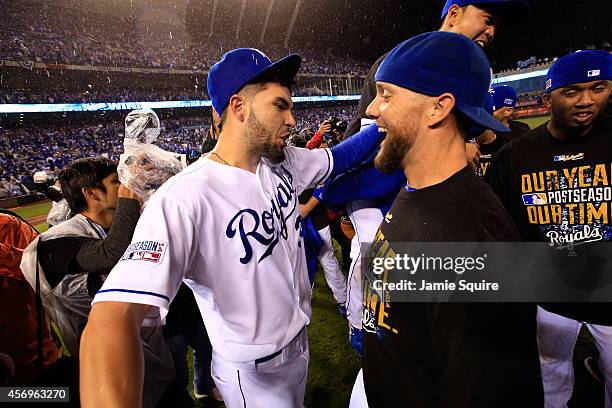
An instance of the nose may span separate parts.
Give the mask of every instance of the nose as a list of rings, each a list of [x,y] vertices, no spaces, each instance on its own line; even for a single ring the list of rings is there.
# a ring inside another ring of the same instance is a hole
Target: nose
[[[294,128],[296,125],[296,120],[290,110],[288,113],[288,117],[286,121],[287,126],[290,128]]]
[[[487,29],[485,31],[485,35],[487,36],[488,42],[487,40],[487,45],[491,45],[490,44],[493,40],[495,36],[495,30],[496,32],[495,25],[489,25]]]
[[[580,96],[580,98],[577,104],[577,106],[589,106],[593,104],[594,103],[593,96],[590,90],[585,90],[587,91],[582,92]]]
[[[380,99],[377,95],[374,100],[370,103],[366,110],[366,116],[369,117],[376,119],[380,114],[379,106],[380,104]]]

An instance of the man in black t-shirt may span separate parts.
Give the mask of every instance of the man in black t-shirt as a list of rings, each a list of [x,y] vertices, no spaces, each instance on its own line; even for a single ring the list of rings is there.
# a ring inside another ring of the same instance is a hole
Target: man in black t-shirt
[[[465,139],[468,127],[477,126],[499,132],[508,131],[483,108],[489,87],[490,69],[486,56],[476,44],[464,36],[451,33],[433,32],[414,37],[395,48],[381,65],[376,75],[377,96],[366,111],[388,132],[374,163],[381,171],[390,172],[402,167],[409,184],[399,193],[378,231],[368,258],[395,258],[398,242],[506,242],[518,240],[518,230],[492,191],[469,167],[465,155]],[[388,291],[380,298],[372,280],[373,262],[365,267],[363,328],[364,354],[363,364],[364,382],[369,407],[541,407],[543,402],[536,341],[535,306],[518,304],[424,303],[398,303]]]
[[[602,114],[611,92],[612,68],[612,56],[602,51],[582,51],[562,57],[552,65],[547,76],[546,93],[543,97],[544,104],[551,109],[551,121],[512,141],[500,151],[492,163],[486,178],[518,225],[523,241],[532,242],[545,241],[558,249],[598,241],[612,241],[612,129]],[[606,407],[612,407],[612,303],[558,303],[541,305],[538,309],[538,339],[546,406],[564,408],[572,395],[573,383],[573,350],[583,321],[592,333],[600,353],[600,367],[605,379]],[[583,275],[588,276],[590,271],[585,270]]]
[[[501,22],[505,25],[510,25],[529,15],[530,10],[528,2],[523,0],[447,0],[441,13],[441,23],[439,31],[461,34],[471,39],[482,48],[486,47],[492,42]],[[390,197],[398,192],[394,189],[375,197],[371,197],[377,201],[367,200],[358,200],[347,203],[348,215],[353,221],[355,230],[359,232],[353,240],[353,247],[357,248],[361,243],[370,241],[375,232],[371,227],[378,224],[382,217],[377,207],[382,197]],[[362,291],[360,275],[361,263],[359,255],[355,255],[352,260],[349,276],[349,299],[347,305],[350,328],[351,345],[361,343],[353,340],[361,337],[361,331],[357,318],[360,314],[361,295]],[[375,74],[388,53],[380,57],[373,65],[367,75],[362,90],[355,117],[350,123],[345,134],[349,137],[357,132],[361,127],[371,123],[372,119],[367,117],[366,110],[376,96]],[[479,152],[475,144],[466,144],[466,155],[472,161]],[[378,173],[372,173],[378,181],[383,177]],[[387,177],[386,183],[394,184],[392,177]]]

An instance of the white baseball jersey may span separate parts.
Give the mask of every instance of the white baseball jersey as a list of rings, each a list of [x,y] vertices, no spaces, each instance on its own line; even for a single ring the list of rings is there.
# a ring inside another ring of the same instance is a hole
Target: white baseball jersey
[[[165,183],[151,198],[138,223],[131,244],[94,299],[94,303],[102,301],[119,301],[152,305],[157,307],[154,320],[163,320],[182,280],[193,290],[214,349],[223,359],[233,362],[246,362],[271,355],[284,347],[309,323],[311,314],[311,289],[307,272],[297,196],[304,190],[320,183],[330,175],[333,165],[331,152],[327,149],[311,150],[286,147],[284,161],[276,166],[262,159],[255,173],[202,158]],[[150,315],[145,323],[152,324]]]

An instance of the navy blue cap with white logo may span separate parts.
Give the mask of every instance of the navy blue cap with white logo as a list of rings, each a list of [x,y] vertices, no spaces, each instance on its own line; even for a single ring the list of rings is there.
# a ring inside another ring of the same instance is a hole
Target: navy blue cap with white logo
[[[516,104],[517,100],[517,94],[515,90],[510,86],[506,85],[500,85],[492,88],[490,92],[492,96],[493,102],[493,109],[494,111],[504,107],[510,107],[514,108]]]
[[[612,80],[612,55],[606,51],[596,50],[585,50],[576,52],[562,57],[552,64],[547,74],[546,93],[550,93],[557,89],[574,84],[581,83],[585,83],[602,80]]]
[[[301,64],[301,56],[293,54],[283,58],[274,63],[261,51],[251,48],[238,48],[226,53],[221,60],[212,66],[207,78],[208,92],[214,108],[220,116],[227,106],[231,97],[249,83],[256,82],[258,78],[274,75],[290,82],[298,72]]]
[[[530,12],[530,6],[528,0],[447,0],[441,14],[441,19],[444,19],[450,8],[455,4],[461,7],[469,5],[488,7],[489,7],[499,12],[498,17],[501,17],[505,24],[511,24],[525,17],[529,16]]]
[[[438,96],[444,93],[451,93],[455,98],[455,108],[470,120],[474,125],[500,132],[509,132],[510,130],[494,118],[485,108],[491,77],[490,65],[482,49],[475,42],[462,35],[440,31],[421,34],[402,43],[393,49],[381,64],[375,76],[376,81],[387,82],[418,93],[430,96]]]

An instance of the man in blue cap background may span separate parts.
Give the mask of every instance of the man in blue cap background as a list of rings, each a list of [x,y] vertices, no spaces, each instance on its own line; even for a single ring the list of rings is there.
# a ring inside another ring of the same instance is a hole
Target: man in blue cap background
[[[303,406],[309,356],[306,328],[311,316],[311,286],[308,278],[298,201],[301,192],[322,182],[328,177],[343,173],[367,158],[385,136],[374,124],[349,141],[329,149],[309,150],[286,146],[286,140],[296,123],[292,113],[291,85],[301,63],[299,55],[291,55],[274,63],[259,50],[243,48],[229,51],[211,68],[208,78],[208,90],[214,109],[220,113],[221,129],[218,142],[213,150],[163,185],[150,200],[141,217],[129,248],[96,295],[81,346],[81,402],[88,407],[139,406],[142,383],[142,356],[136,328],[143,323],[150,325],[161,324],[182,281],[193,291],[213,346],[212,375],[227,407],[266,407],[293,408]]]
[[[493,105],[494,117],[507,127],[510,127],[510,132],[505,135],[508,139],[512,139],[530,130],[529,126],[522,122],[512,120],[512,119],[517,101],[517,95],[515,90],[511,86],[505,85],[500,85],[492,87],[491,92],[493,100]]]
[[[402,253],[396,242],[510,242],[518,239],[518,233],[511,219],[491,190],[472,170],[465,159],[465,140],[468,129],[475,126],[501,132],[508,130],[484,109],[490,81],[490,66],[481,48],[464,36],[451,33],[434,32],[420,35],[397,46],[382,63],[376,74],[377,95],[366,111],[379,126],[387,130],[387,136],[375,160],[376,167],[385,172],[403,169],[408,183],[399,193],[376,234],[369,259],[382,258],[386,261]],[[363,366],[364,382],[369,407],[541,407],[543,401],[536,340],[535,304],[419,303],[394,302],[394,294],[389,292],[379,294],[373,285],[374,269],[371,261],[365,268],[363,330],[364,353]]]
[[[551,111],[551,118],[549,122],[510,142],[494,159],[486,178],[518,225],[523,241],[530,242],[544,241],[555,247],[562,247],[571,242],[575,245],[612,240],[612,128],[603,115],[612,87],[612,55],[602,51],[581,51],[561,57],[551,67],[547,75],[546,92],[542,100]],[[538,340],[546,406],[556,408],[566,407],[572,393],[574,383],[573,350],[583,322],[593,336],[600,355],[599,365],[605,380],[605,407],[612,407],[612,303],[556,303],[540,305],[538,309]],[[546,200],[537,204],[526,201],[522,197],[536,192],[545,194]],[[590,275],[591,270],[584,270],[585,278]]]

